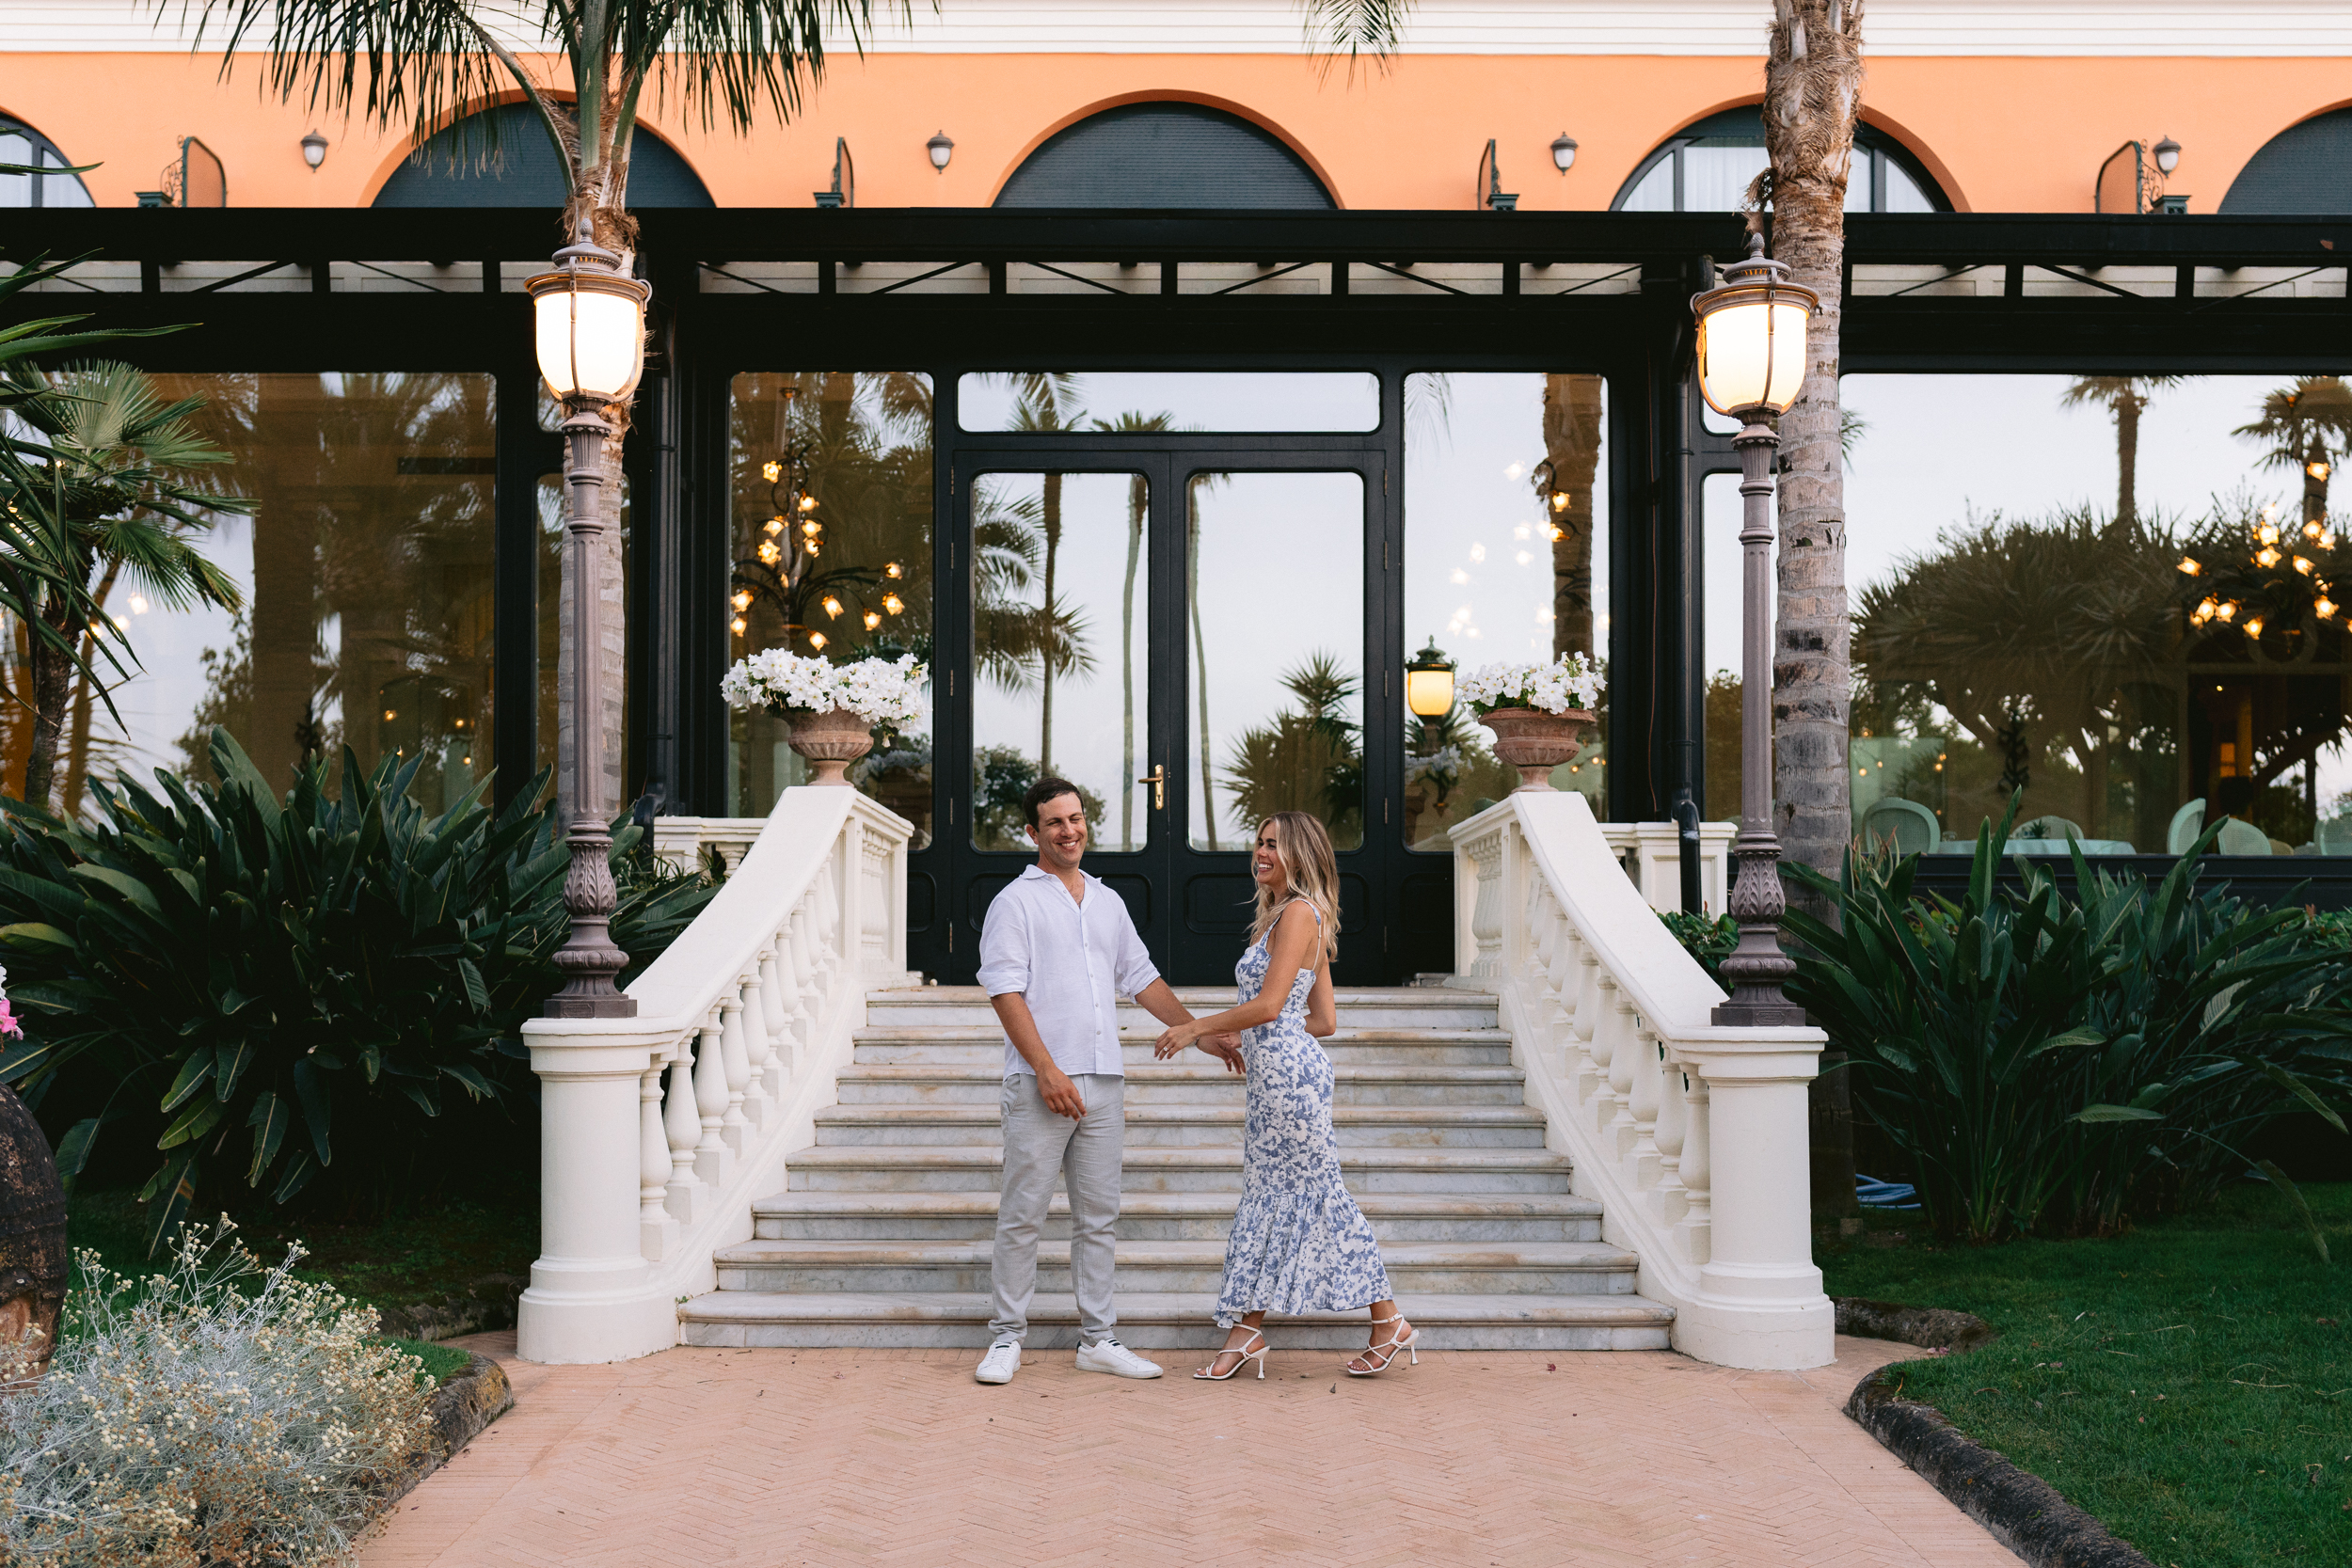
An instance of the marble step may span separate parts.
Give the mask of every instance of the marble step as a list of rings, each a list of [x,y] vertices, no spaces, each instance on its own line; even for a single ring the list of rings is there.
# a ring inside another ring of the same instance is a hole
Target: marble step
[[[1335,1070],[1334,1103],[1359,1106],[1518,1105],[1524,1103],[1524,1073],[1516,1068],[1385,1066],[1339,1068]],[[876,1066],[854,1065],[841,1071],[837,1081],[839,1100],[843,1105],[925,1104],[999,1105],[1004,1079],[1000,1064],[924,1064]],[[1236,1102],[1245,1092],[1246,1080],[1221,1069],[1204,1072],[1157,1066],[1129,1071],[1124,1091],[1127,1105]]]
[[[853,1241],[985,1240],[993,1237],[998,1196],[993,1192],[856,1193],[798,1192],[778,1194],[753,1204],[755,1240]],[[1601,1205],[1591,1200],[1569,1196],[1366,1194],[1358,1200],[1383,1243],[1455,1241],[1465,1243],[1598,1242],[1601,1238]],[[1237,1190],[1190,1193],[1130,1193],[1122,1195],[1118,1232],[1121,1241],[1191,1240],[1223,1242],[1241,1196]],[[1057,1191],[1044,1230],[1046,1240],[1067,1242],[1070,1227],[1067,1196]]]
[[[1525,1105],[1335,1106],[1334,1132],[1340,1148],[1541,1148],[1547,1125],[1541,1110]],[[842,1104],[816,1112],[815,1130],[818,1146],[961,1147],[1002,1143],[1001,1111],[995,1104]],[[1125,1109],[1124,1147],[1130,1155],[1140,1148],[1241,1146],[1247,1111],[1237,1091],[1224,1103],[1129,1103]]]
[[[1496,998],[1476,992],[1418,988],[1343,988],[1335,993],[1339,1021],[1343,1027],[1442,1027],[1492,1028],[1497,1021]],[[993,1023],[994,1014],[980,988],[943,986],[880,990],[867,994],[868,1023],[880,1027],[900,1024]],[[1197,1015],[1233,1006],[1237,993],[1232,987],[1177,988],[1178,998]],[[1128,1002],[1119,1007],[1120,1028],[1130,1031],[1159,1027],[1144,1010]]]
[[[1566,1157],[1536,1148],[1420,1149],[1342,1147],[1339,1163],[1351,1194],[1566,1195],[1572,1167]],[[811,1146],[787,1157],[788,1189],[795,1192],[998,1192],[1002,1177],[1001,1148],[984,1145],[913,1147],[882,1144]],[[1243,1157],[1237,1140],[1230,1146],[1197,1148],[1128,1147],[1123,1155],[1122,1192],[1238,1192]]]
[[[984,1292],[944,1292],[783,1294],[723,1290],[695,1297],[679,1308],[684,1339],[690,1345],[733,1348],[883,1347],[982,1349],[989,1342],[990,1297]],[[1456,1350],[1666,1350],[1673,1310],[1638,1295],[1423,1295],[1408,1292],[1398,1297],[1400,1307],[1421,1334],[1420,1352]],[[1195,1354],[1202,1365],[1226,1336],[1213,1323],[1214,1294],[1122,1292],[1116,1298],[1121,1341],[1143,1352],[1178,1351]],[[1331,1374],[1368,1341],[1367,1313],[1350,1312],[1270,1320],[1272,1376],[1325,1375],[1325,1367],[1296,1365],[1299,1352],[1327,1354]],[[1041,1293],[1032,1302],[1024,1358],[1071,1351],[1079,1340],[1074,1302],[1070,1295]],[[1168,1360],[1169,1376],[1187,1376],[1191,1365]],[[1402,1362],[1389,1376],[1413,1376],[1411,1365]]]
[[[1511,1037],[1496,1029],[1344,1029],[1320,1042],[1336,1067],[1412,1066],[1510,1067]],[[854,1034],[853,1059],[859,1065],[943,1065],[1003,1067],[1003,1037],[992,1025],[865,1027]],[[1156,1061],[1152,1051],[1159,1031],[1155,1024],[1150,1031],[1121,1031],[1121,1060],[1126,1069],[1151,1069],[1215,1075],[1224,1070],[1218,1062],[1194,1050],[1165,1063]]]
[[[977,1292],[990,1289],[992,1246],[988,1241],[903,1242],[754,1241],[719,1248],[715,1255],[719,1290],[780,1293],[943,1291]],[[1603,1243],[1473,1243],[1445,1241],[1383,1244],[1381,1257],[1396,1290],[1422,1294],[1632,1294],[1639,1262],[1634,1254]],[[1213,1294],[1223,1281],[1224,1243],[1217,1241],[1121,1241],[1117,1245],[1116,1291]],[[1070,1243],[1041,1241],[1037,1251],[1037,1289],[1051,1292],[1071,1291]]]

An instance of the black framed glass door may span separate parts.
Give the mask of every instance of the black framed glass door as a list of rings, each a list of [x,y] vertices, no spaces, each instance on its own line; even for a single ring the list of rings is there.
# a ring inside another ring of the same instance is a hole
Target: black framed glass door
[[[1125,900],[1160,969],[1180,984],[1228,979],[1252,920],[1248,845],[1258,820],[1277,810],[1306,810],[1329,827],[1343,869],[1343,979],[1377,978],[1381,952],[1370,944],[1387,836],[1370,829],[1388,805],[1365,759],[1386,737],[1377,679],[1386,622],[1380,535],[1383,461],[1378,451],[1296,449],[1171,434],[1168,440],[966,442],[953,454],[938,656],[941,906],[948,927],[930,962],[951,983],[973,979],[986,906],[1033,858],[1020,805],[1028,785],[1049,771],[1077,784],[1094,832],[1088,867]]]

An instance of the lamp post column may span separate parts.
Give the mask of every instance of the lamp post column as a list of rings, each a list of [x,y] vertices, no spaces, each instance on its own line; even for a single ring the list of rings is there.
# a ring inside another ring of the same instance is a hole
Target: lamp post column
[[[1776,864],[1782,853],[1772,822],[1772,623],[1774,468],[1779,439],[1770,406],[1750,406],[1738,411],[1743,427],[1733,442],[1741,458],[1742,637],[1741,818],[1733,852],[1738,871],[1728,905],[1740,927],[1739,945],[1721,966],[1733,988],[1730,999],[1713,1009],[1712,1021],[1721,1025],[1766,1026],[1804,1024],[1804,1009],[1785,1000],[1781,987],[1795,966],[1779,946],[1778,926],[1787,906]]]
[[[594,398],[568,398],[563,432],[569,442],[567,546],[569,638],[562,640],[568,667],[561,673],[570,698],[573,755],[564,829],[570,856],[564,895],[571,933],[554,961],[564,977],[564,988],[548,1000],[547,1015],[563,1019],[634,1016],[636,1001],[618,990],[613,980],[627,959],[610,937],[610,920],[618,897],[609,861],[611,840],[604,791],[604,756],[608,741],[605,706],[598,681],[603,638],[599,567],[603,554],[606,448],[612,429]]]

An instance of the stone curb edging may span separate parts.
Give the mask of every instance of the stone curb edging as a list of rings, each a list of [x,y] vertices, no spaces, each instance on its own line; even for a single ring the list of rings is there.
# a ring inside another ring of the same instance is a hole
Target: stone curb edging
[[[469,1441],[516,1403],[507,1376],[494,1359],[476,1353],[465,1370],[441,1383],[435,1390],[429,1409],[431,1430],[423,1447],[405,1468],[395,1473],[383,1492],[383,1506],[388,1510],[463,1449]]]
[[[2103,1523],[2064,1498],[2051,1485],[1961,1433],[1944,1414],[1931,1405],[1902,1398],[1899,1363],[1866,1374],[1847,1402],[1844,1412],[1904,1463],[2033,1568],[2155,1568],[2149,1559],[2113,1535]],[[1955,1352],[1976,1349],[1998,1337],[1994,1329],[1969,1313],[1905,1307],[1851,1297],[1835,1298],[1837,1332]]]
[[[423,1341],[440,1341],[467,1335],[516,1327],[517,1301],[528,1281],[516,1275],[494,1274],[469,1282],[463,1294],[454,1294],[437,1302],[418,1302],[404,1307],[377,1307],[379,1333],[387,1337]]]

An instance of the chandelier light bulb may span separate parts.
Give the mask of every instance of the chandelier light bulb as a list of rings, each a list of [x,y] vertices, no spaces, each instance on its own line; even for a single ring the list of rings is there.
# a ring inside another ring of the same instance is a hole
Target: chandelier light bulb
[[[782,552],[778,545],[771,539],[761,543],[756,550],[757,557],[763,563],[773,566],[781,560]]]
[[[880,613],[870,609],[863,612],[863,621],[866,627],[869,632],[878,628],[882,621]]]
[[[882,603],[884,610],[894,616],[902,612],[905,607],[903,600],[894,593],[885,594]]]
[[[2262,635],[2265,624],[2263,617],[2255,616],[2248,619],[2244,624],[2244,630],[2249,640],[2259,640]]]
[[[785,519],[780,515],[771,517],[763,526],[766,532],[771,535],[781,532],[785,526]]]
[[[749,591],[739,590],[731,595],[731,601],[734,609],[739,611],[747,611],[752,603],[753,595]]]
[[[742,617],[739,616],[731,620],[730,626],[732,633],[739,637],[745,635],[747,628],[747,623]]]
[[[804,546],[805,553],[811,556],[820,553],[820,541],[812,534],[805,540]]]
[[[2266,546],[2255,556],[2256,563],[2265,568],[2275,566],[2283,557],[2277,548]]]
[[[782,469],[780,463],[771,460],[763,465],[762,472],[764,480],[772,483],[780,479]]]
[[[2304,575],[2310,575],[2313,569],[2313,562],[2307,558],[2299,555],[2293,558],[2293,564],[2296,571]]]
[[[2240,607],[2238,601],[2225,601],[2218,606],[2216,611],[2216,617],[2224,623],[2233,622]]]
[[[2195,624],[2201,625],[2214,618],[2219,608],[2215,600],[2209,597],[2200,602],[2192,613],[2192,620]]]
[[[2184,556],[2177,568],[2183,575],[2195,576],[2201,572],[2202,568],[2201,563],[2192,558]]]
[[[2280,531],[2269,519],[2269,513],[2266,508],[2265,523],[2257,530],[2256,536],[2259,544],[2268,546],[2276,544],[2280,536]]]
[[[900,578],[904,576],[901,564],[896,562],[886,562],[884,570],[886,577],[895,579]]]
[[[816,497],[804,494],[799,498],[798,508],[803,513],[812,512],[817,509],[819,503]]]
[[[823,633],[817,631],[811,631],[808,635],[808,640],[812,647],[820,651],[826,646],[828,641]]]
[[[813,538],[820,533],[823,525],[818,520],[812,517],[803,520],[802,527],[803,533]]]
[[[2310,462],[2305,466],[2306,471],[2311,477],[2323,483],[2327,481],[2331,471],[2330,465],[2323,460]]]
[[[844,607],[837,597],[828,594],[821,602],[822,607],[831,618],[837,618],[844,612]]]
[[[2321,538],[2325,531],[2324,526],[2318,519],[2312,519],[2305,523],[2303,531],[2306,536],[2314,540]]]
[[[1567,492],[1555,490],[1549,495],[1549,506],[1555,514],[1563,514],[1568,509],[1571,499]]]
[[[2323,595],[2316,602],[2313,609],[2321,619],[2333,619],[2338,608],[2330,598]]]

